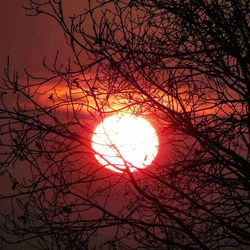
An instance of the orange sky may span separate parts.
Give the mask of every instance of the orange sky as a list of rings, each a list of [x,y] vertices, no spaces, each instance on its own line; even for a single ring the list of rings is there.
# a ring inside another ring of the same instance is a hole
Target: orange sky
[[[0,32],[1,36],[0,43],[0,75],[2,75],[7,56],[10,55],[12,66],[21,72],[25,66],[31,73],[38,75],[43,71],[43,67],[41,64],[44,57],[49,61],[53,60],[56,54],[57,50],[59,50],[61,57],[61,62],[65,62],[69,54],[69,50],[65,44],[65,40],[61,30],[59,29],[57,24],[49,18],[45,16],[31,17],[25,16],[26,11],[22,8],[22,4],[27,4],[28,0],[1,0],[0,17]],[[80,10],[85,7],[80,5],[83,1],[72,0],[64,2],[69,4],[66,6],[67,14]],[[43,97],[47,99],[47,96]]]

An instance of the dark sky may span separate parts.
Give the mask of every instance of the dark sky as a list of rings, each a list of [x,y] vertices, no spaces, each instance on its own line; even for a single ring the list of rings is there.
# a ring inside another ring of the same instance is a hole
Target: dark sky
[[[26,11],[22,8],[22,4],[27,4],[28,0],[2,0],[0,10],[0,31],[1,35],[0,44],[0,58],[1,76],[2,74],[2,69],[6,61],[7,56],[10,55],[12,64],[16,69],[21,70],[25,67],[34,72],[40,71],[42,70],[41,63],[44,57],[51,58],[55,56],[57,50],[66,51],[63,47],[64,42],[64,38],[58,27],[58,25],[49,18],[44,16],[32,17],[25,16]]]
[[[29,1],[27,0],[1,0],[0,11],[0,77],[2,78],[5,65],[9,54],[10,57],[12,68],[21,72],[26,68],[31,72],[38,75],[44,69],[41,65],[44,57],[51,59],[56,55],[56,51],[58,50],[65,53],[64,37],[57,24],[47,17],[42,16],[36,17],[31,17],[25,16],[26,11],[21,6]],[[5,250],[27,250],[31,248],[25,244],[7,245],[0,241],[0,250],[4,249]],[[7,189],[7,186],[3,179],[0,185],[2,192]],[[0,209],[3,204],[1,202]],[[1,230],[0,234],[2,234]]]

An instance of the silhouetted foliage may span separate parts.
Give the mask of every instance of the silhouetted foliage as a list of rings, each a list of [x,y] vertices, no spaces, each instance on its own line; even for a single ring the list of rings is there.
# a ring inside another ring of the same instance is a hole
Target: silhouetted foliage
[[[9,242],[28,241],[42,249],[101,249],[215,249],[250,246],[250,67],[250,26],[250,2],[246,0],[185,0],[104,0],[88,1],[88,7],[79,10],[69,18],[62,0],[30,0],[25,7],[29,15],[48,15],[59,24],[72,51],[72,59],[63,65],[56,56],[53,66],[43,63],[48,72],[45,77],[37,77],[27,72],[27,79],[19,79],[17,73],[12,73],[8,62],[1,84],[1,176],[9,186],[9,191],[1,194],[0,198],[7,209],[2,212],[2,240]],[[91,135],[97,123],[107,116],[118,112],[128,112],[148,118],[156,127],[160,140],[159,155],[151,167],[132,173],[127,168],[123,174],[111,173],[95,161],[91,143]]]

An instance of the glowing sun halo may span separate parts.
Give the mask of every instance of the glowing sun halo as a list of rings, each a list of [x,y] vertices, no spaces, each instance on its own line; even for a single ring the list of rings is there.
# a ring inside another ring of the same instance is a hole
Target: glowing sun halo
[[[144,168],[152,163],[158,151],[158,138],[155,130],[151,124],[145,119],[128,114],[122,114],[120,115],[115,115],[107,118],[97,126],[92,137],[92,147],[96,153],[95,156],[99,163],[106,167],[106,168],[116,172],[122,173],[125,168],[128,167],[132,173],[138,169],[136,168]]]

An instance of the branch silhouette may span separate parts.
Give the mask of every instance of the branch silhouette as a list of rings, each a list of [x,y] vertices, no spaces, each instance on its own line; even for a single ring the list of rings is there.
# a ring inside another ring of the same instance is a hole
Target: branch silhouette
[[[26,78],[19,77],[18,73],[12,71],[9,58],[3,75],[0,90],[1,179],[6,182],[7,191],[0,193],[0,199],[5,208],[1,210],[1,230],[0,239],[7,244],[18,244],[26,241],[35,249],[216,249],[246,247],[250,245],[250,170],[250,83],[249,1],[144,0],[122,1],[97,0],[85,2],[86,7],[68,17],[68,11],[61,0],[39,1],[29,0],[24,7],[30,16],[47,15],[58,23],[72,52],[71,63],[61,63],[57,55],[52,65],[43,62],[43,66],[47,71],[46,77],[36,77],[26,70]],[[131,173],[129,169],[130,164],[124,158],[125,170],[121,175],[107,170],[94,159],[94,151],[91,146],[91,136],[96,125],[106,117],[119,112],[131,113],[144,116],[155,124],[160,141],[159,155],[150,167]]]

